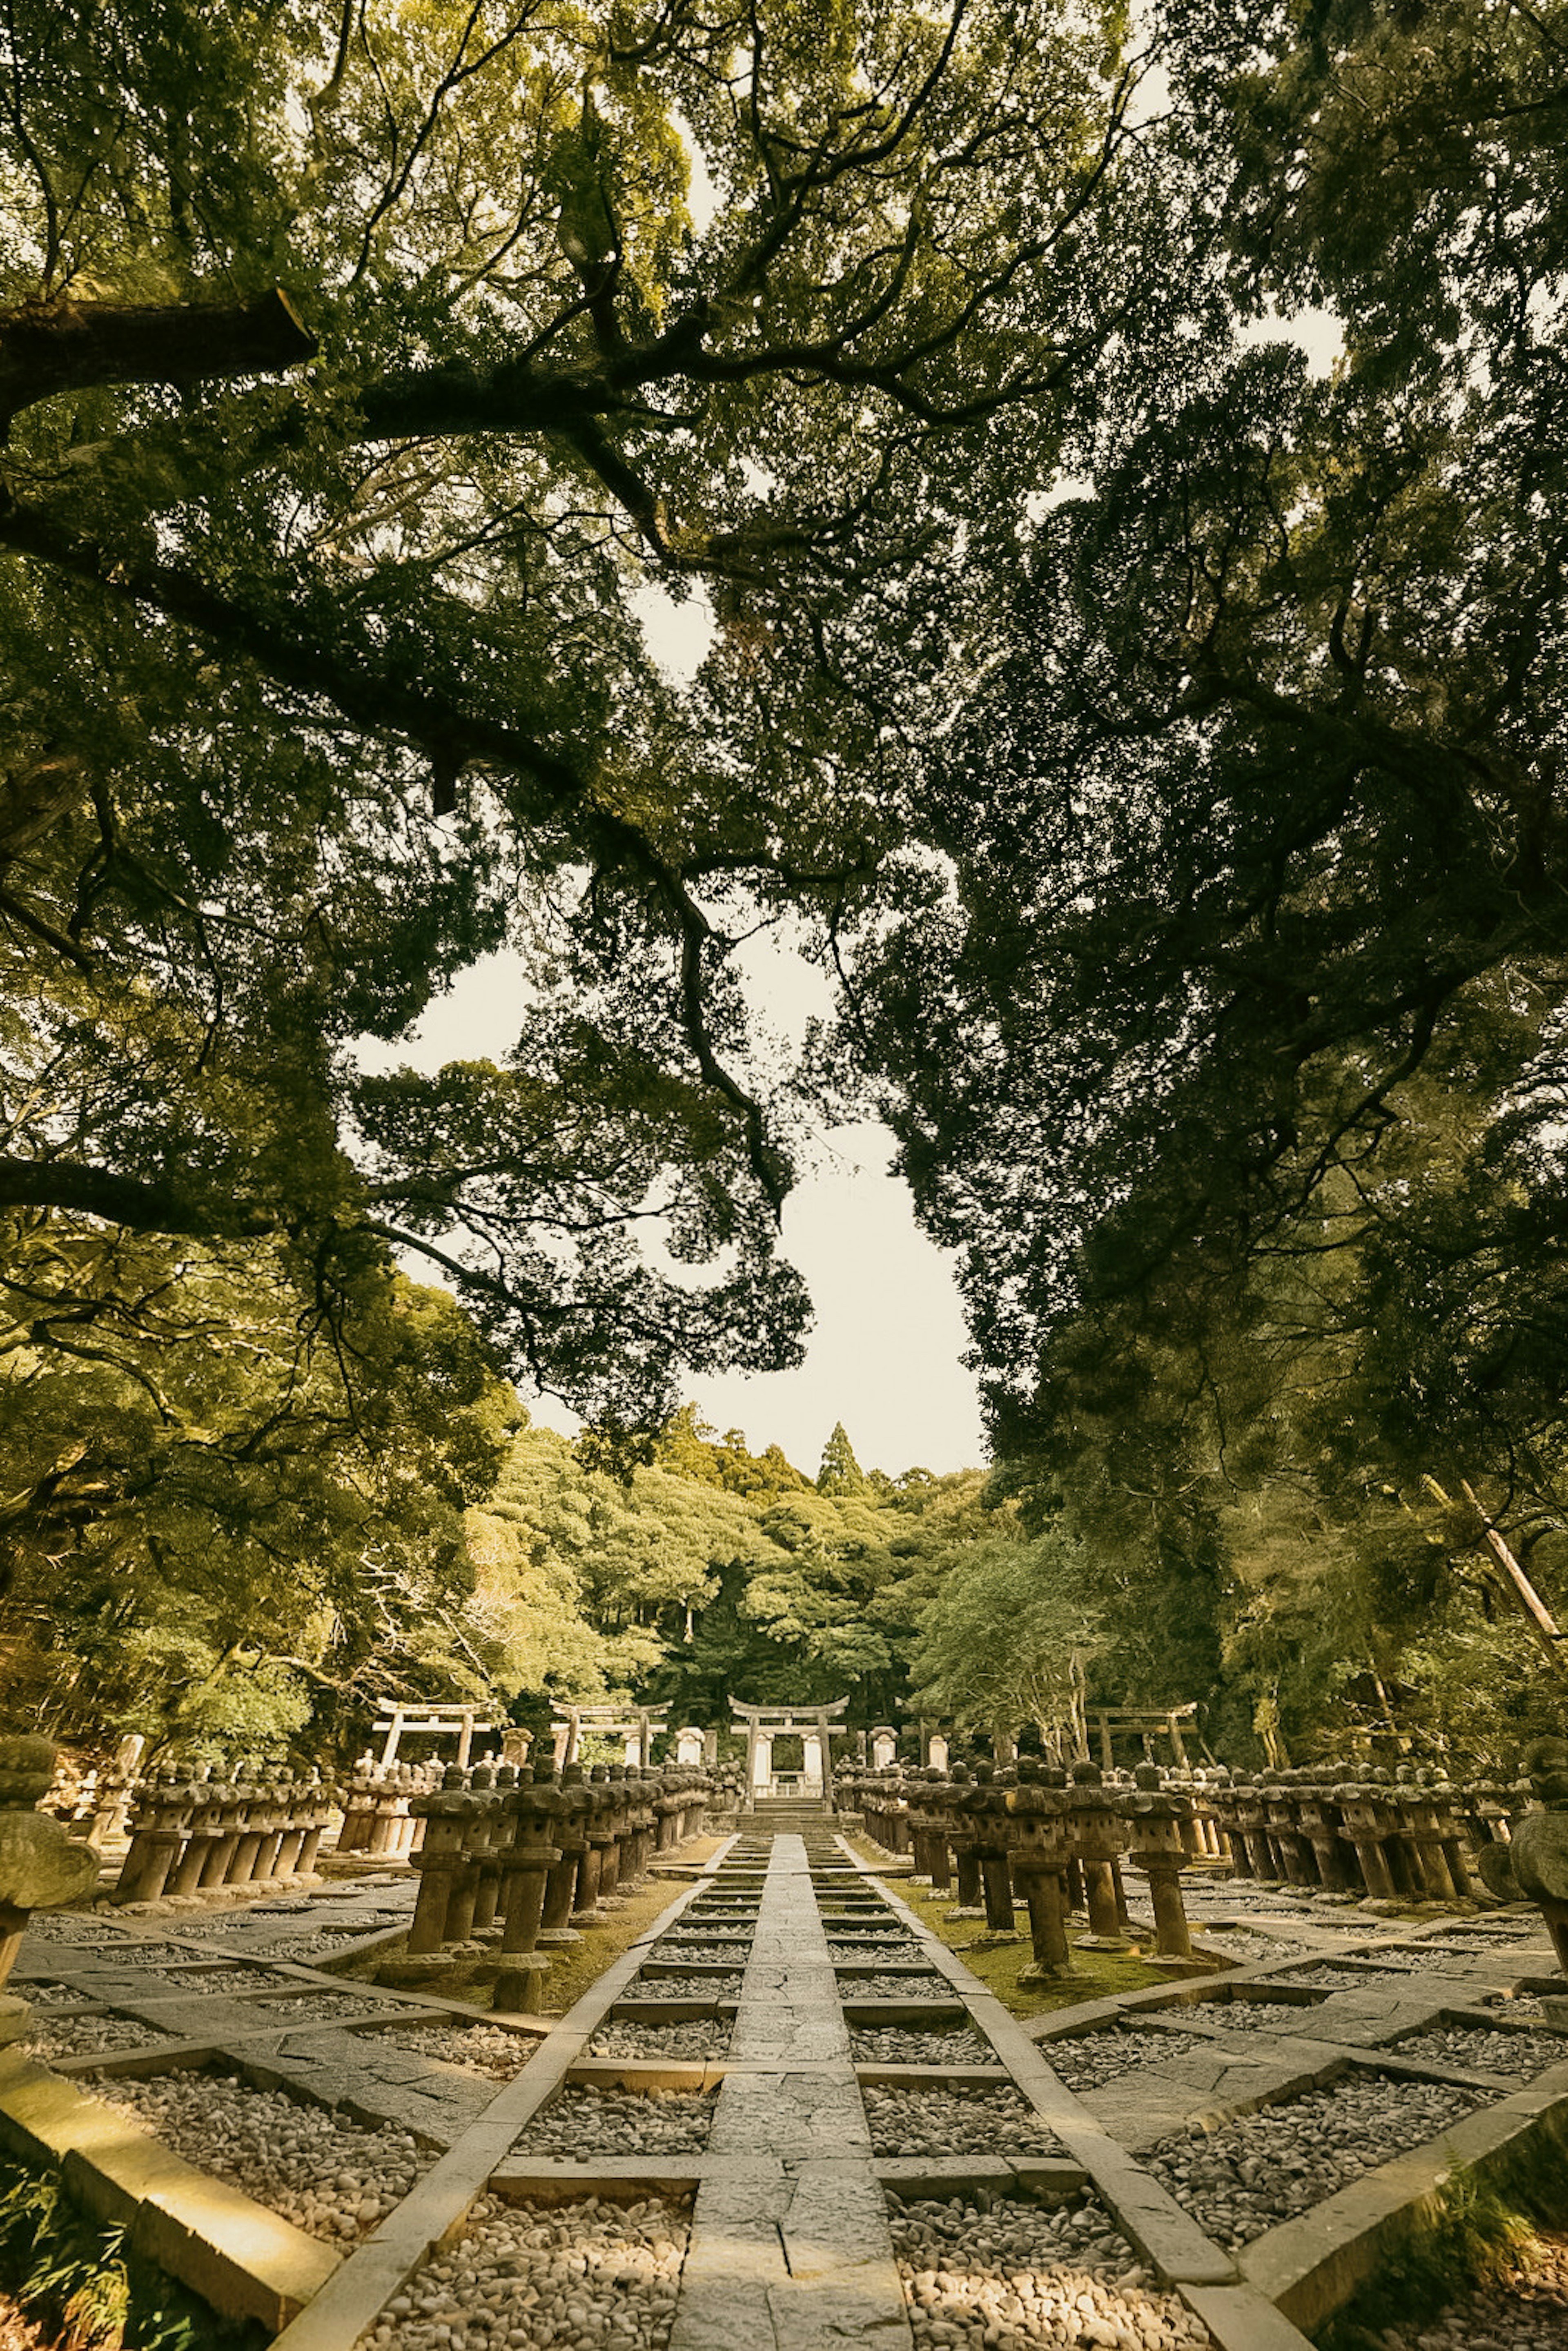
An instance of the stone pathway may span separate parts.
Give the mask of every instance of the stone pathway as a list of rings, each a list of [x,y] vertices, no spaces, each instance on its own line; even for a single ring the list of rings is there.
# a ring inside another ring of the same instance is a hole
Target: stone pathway
[[[910,2343],[883,2196],[873,2169],[872,2144],[804,1844],[798,1834],[773,1837],[733,2036],[709,2144],[710,2166],[699,2188],[670,2351],[735,2351],[736,2344],[817,2351],[849,2343]]]
[[[1200,1884],[1194,1901],[1247,1964],[1017,2022],[899,1900],[895,1878],[858,1864],[823,1822],[821,1832],[742,1835],[701,1869],[660,1919],[555,2026],[491,2018],[462,2003],[338,1981],[319,1961],[373,1950],[409,1917],[409,1875],[192,1924],[164,1917],[129,1928],[79,1914],[39,1922],[16,1969],[50,2065],[142,2118],[211,2168],[317,2237],[322,2262],[282,2351],[846,2351],[850,2345],[1019,2351],[1304,2351],[1278,2303],[1312,2327],[1327,2257],[1456,2153],[1482,2156],[1568,2094],[1568,2043],[1549,2006],[1558,1975],[1532,1913],[1410,1925],[1256,1889]],[[1484,2329],[1440,2337],[1481,2351]]]

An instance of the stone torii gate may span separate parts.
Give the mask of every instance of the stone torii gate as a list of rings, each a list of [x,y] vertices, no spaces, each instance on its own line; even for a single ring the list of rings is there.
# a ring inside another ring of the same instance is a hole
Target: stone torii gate
[[[625,1762],[649,1766],[653,1739],[667,1729],[667,1717],[664,1712],[655,1717],[649,1709],[609,1706],[566,1707],[551,1722],[555,1743],[555,1763],[559,1767],[576,1761],[581,1733],[586,1731],[623,1738]]]
[[[387,1734],[380,1761],[383,1770],[394,1763],[402,1737],[416,1734],[440,1738],[455,1735],[458,1742],[455,1761],[463,1767],[468,1764],[475,1733],[488,1735],[504,1727],[492,1719],[486,1709],[475,1707],[406,1705],[383,1698],[372,1730]]]
[[[813,1708],[749,1706],[731,1697],[730,1711],[746,1729],[747,1740],[747,1805],[754,1803],[758,1797],[796,1792],[780,1789],[772,1767],[772,1745],[776,1736],[799,1734],[802,1739],[803,1762],[799,1792],[808,1798],[821,1798],[831,1778],[831,1739],[834,1730],[845,1731],[841,1718],[848,1705],[848,1697]]]
[[[1186,1769],[1188,1761],[1181,1729],[1183,1720],[1192,1720],[1196,1729],[1197,1701],[1171,1708],[1086,1708],[1086,1727],[1097,1735],[1102,1766],[1108,1770],[1114,1767],[1113,1739],[1117,1734],[1132,1734],[1139,1737],[1145,1760],[1156,1762],[1161,1760],[1155,1752],[1155,1740],[1163,1734],[1170,1742],[1172,1760],[1178,1769]]]

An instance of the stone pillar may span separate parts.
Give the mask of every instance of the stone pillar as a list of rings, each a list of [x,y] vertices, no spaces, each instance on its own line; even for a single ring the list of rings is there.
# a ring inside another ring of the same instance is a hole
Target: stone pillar
[[[1073,1972],[1067,1930],[1066,1834],[1061,1794],[1040,1782],[1038,1767],[1030,1758],[1020,1761],[1019,1785],[1008,1792],[1007,1803],[1018,1834],[1012,1855],[1012,1870],[1024,1889],[1030,1919],[1033,1959],[1020,1972],[1020,1982],[1051,1982]]]
[[[700,1768],[704,1759],[705,1734],[698,1726],[688,1725],[680,1728],[676,1734],[676,1760],[682,1768]]]
[[[507,1901],[499,1973],[491,2003],[497,2011],[538,2014],[542,2009],[544,1984],[550,1962],[536,1947],[540,1931],[549,1873],[562,1858],[561,1848],[550,1841],[553,1823],[561,1808],[561,1799],[551,1785],[536,1786],[529,1772],[520,1773],[518,1788],[507,1799],[513,1836],[506,1854]]]
[[[938,1772],[946,1772],[948,1767],[949,1747],[946,1735],[937,1730],[930,1734],[928,1745],[928,1758],[929,1767]]]
[[[753,1732],[749,1784],[753,1798],[758,1793],[767,1792],[772,1780],[772,1752],[773,1738],[770,1732],[757,1728]]]
[[[826,1783],[825,1738],[820,1730],[809,1729],[802,1733],[803,1761],[803,1781],[807,1793],[814,1791],[820,1794]]]
[[[883,1725],[873,1728],[871,1736],[873,1767],[878,1770],[891,1769],[897,1761],[897,1734],[892,1726]]]
[[[162,1891],[181,1850],[189,1801],[186,1789],[175,1774],[167,1771],[140,1784],[131,1823],[131,1843],[117,1883],[116,1898],[122,1902],[156,1900]]]
[[[1069,1817],[1071,1837],[1082,1878],[1092,1948],[1125,1949],[1113,1864],[1123,1847],[1122,1827],[1102,1782],[1100,1770],[1090,1761],[1079,1761],[1072,1767]]]
[[[1138,1792],[1131,1801],[1129,1822],[1130,1859],[1148,1878],[1155,1931],[1155,1959],[1178,1963],[1190,1961],[1193,1953],[1178,1876],[1186,1855],[1179,1826],[1185,1800],[1161,1792],[1158,1767],[1148,1764],[1137,1766],[1134,1776]]]
[[[553,1815],[552,1838],[561,1855],[548,1875],[539,1943],[546,1948],[567,1947],[581,1939],[571,1921],[579,1869],[588,1847],[585,1823],[588,1807],[581,1766],[574,1764],[562,1772],[559,1805]]]

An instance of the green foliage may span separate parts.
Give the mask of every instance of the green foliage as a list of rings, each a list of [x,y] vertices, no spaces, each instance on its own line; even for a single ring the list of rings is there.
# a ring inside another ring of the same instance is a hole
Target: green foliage
[[[11,734],[0,758],[0,1204],[207,1245],[280,1236],[329,1302],[401,1251],[450,1278],[507,1369],[563,1395],[601,1426],[611,1458],[670,1413],[684,1369],[776,1368],[798,1359],[806,1301],[777,1246],[799,1111],[746,1008],[732,950],[759,926],[804,919],[814,953],[870,893],[897,828],[891,795],[956,643],[900,615],[944,595],[973,549],[1009,546],[1020,487],[1050,467],[1090,356],[1155,299],[1117,239],[1092,240],[1128,139],[1117,5],[1064,15],[1048,0],[970,0],[944,16],[879,0],[823,13],[765,0],[742,53],[730,25],[635,0],[571,0],[541,15],[496,4],[199,7],[193,0],[17,1],[0,78],[0,409],[7,424],[0,657]],[[523,965],[512,1050],[430,1073],[368,1066],[362,1039],[398,1041],[458,974],[505,945]],[[698,682],[678,693],[647,649],[648,599],[704,606],[714,640]]]
[[[60,2351],[258,2351],[266,2337],[259,2326],[224,2321],[208,2306],[126,2249],[123,2228],[102,2229],[68,2200],[57,2172],[39,2172],[0,2162],[0,2282],[30,2315],[58,2333]]]
[[[14,1217],[0,1360],[0,1508],[8,1572],[0,1614],[12,1679],[59,1729],[139,1730],[200,1754],[285,1750],[308,1724],[327,1739],[371,1696],[409,1677],[414,1688],[441,1687],[442,1646],[429,1637],[432,1614],[461,1605],[472,1580],[462,1511],[493,1479],[518,1408],[455,1301],[370,1263],[329,1307],[305,1289],[286,1248],[273,1242],[214,1249],[106,1230],[89,1234],[51,1217]]]

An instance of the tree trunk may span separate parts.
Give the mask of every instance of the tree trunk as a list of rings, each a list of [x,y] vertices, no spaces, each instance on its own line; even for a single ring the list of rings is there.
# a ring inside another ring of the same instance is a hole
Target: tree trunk
[[[319,348],[280,288],[235,306],[129,305],[103,302],[39,301],[0,311],[0,423],[6,427],[19,410],[65,392],[131,382],[177,385],[274,372],[312,358]]]
[[[1484,1547],[1499,1570],[1503,1588],[1559,1672],[1565,1670],[1562,1635],[1553,1617],[1500,1533],[1485,1512],[1469,1481],[1460,1479],[1460,1490],[1483,1526],[1480,1547]],[[1428,1492],[1447,1510],[1453,1507],[1438,1482],[1428,1475],[1422,1480]]]

